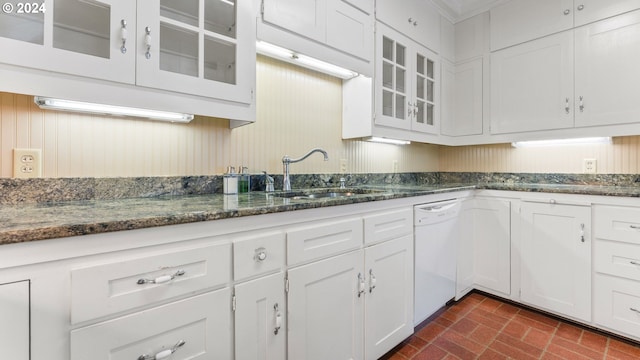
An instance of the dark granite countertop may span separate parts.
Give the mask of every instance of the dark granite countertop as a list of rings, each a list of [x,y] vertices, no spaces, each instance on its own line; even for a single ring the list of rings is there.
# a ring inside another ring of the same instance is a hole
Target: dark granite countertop
[[[634,176],[626,182],[628,176],[607,178],[599,183],[608,185],[576,183],[575,179],[552,175],[546,176],[544,180],[561,182],[571,180],[574,184],[552,183],[527,183],[526,180],[538,181],[536,177],[521,177],[511,174],[472,174],[462,173],[429,175],[418,174],[395,176],[383,175],[373,179],[385,185],[371,185],[374,181],[369,174],[367,185],[353,187],[354,195],[345,197],[314,199],[280,197],[278,192],[270,194],[258,191],[234,196],[227,196],[220,194],[205,194],[195,195],[184,193],[122,198],[103,198],[89,193],[96,198],[80,198],[76,200],[37,202],[19,202],[19,198],[12,195],[21,194],[34,183],[10,182],[4,186],[5,191],[15,191],[7,196],[11,203],[0,204],[0,245],[6,244],[169,225],[316,208],[418,196],[446,192],[476,189],[631,197],[640,197],[639,178]],[[65,198],[59,194],[61,187],[51,187],[52,180],[46,180],[36,186],[53,194],[54,199]],[[209,188],[216,180],[189,178],[181,181],[170,180],[179,184],[196,183],[201,187]],[[139,184],[141,179],[109,179],[110,188],[114,188],[114,184],[129,183]],[[95,185],[96,180],[65,180],[67,188],[77,189],[78,183],[86,182]],[[152,179],[154,184],[145,188],[166,189],[166,179],[159,186],[156,182],[161,180]],[[334,178],[328,177],[315,182],[334,184]],[[91,187],[80,187],[81,196],[87,196],[84,190]],[[314,192],[326,192],[330,189],[315,188]],[[363,177],[352,181],[364,185]]]

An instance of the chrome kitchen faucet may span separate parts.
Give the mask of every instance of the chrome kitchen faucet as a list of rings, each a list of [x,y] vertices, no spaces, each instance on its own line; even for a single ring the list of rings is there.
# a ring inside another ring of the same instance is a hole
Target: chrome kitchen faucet
[[[321,152],[324,156],[324,162],[329,160],[327,152],[325,150],[318,148],[314,148],[308,152],[308,153],[301,157],[296,159],[291,159],[287,154],[282,158],[283,168],[283,191],[291,191],[291,187],[289,171],[289,164],[299,162],[304,160],[308,157],[315,152]]]

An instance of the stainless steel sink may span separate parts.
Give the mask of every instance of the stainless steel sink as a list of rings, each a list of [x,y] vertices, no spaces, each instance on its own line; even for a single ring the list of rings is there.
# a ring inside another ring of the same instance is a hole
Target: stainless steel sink
[[[313,190],[309,190],[277,193],[273,194],[273,196],[287,198],[296,200],[303,199],[317,199],[336,198],[351,197],[355,195],[370,194],[382,192],[381,190],[361,189],[317,189]]]

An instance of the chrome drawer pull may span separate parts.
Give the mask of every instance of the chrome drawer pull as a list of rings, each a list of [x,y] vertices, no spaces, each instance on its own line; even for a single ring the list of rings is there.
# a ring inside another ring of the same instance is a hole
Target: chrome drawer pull
[[[282,316],[280,310],[279,312],[279,307],[277,303],[275,305],[274,303],[275,323],[274,334],[277,336],[281,328],[282,322]]]
[[[634,225],[630,225],[630,228],[638,230],[640,230],[640,226]]]
[[[375,290],[376,286],[376,282],[377,282],[376,278],[373,273],[372,269],[371,268],[369,272],[370,276],[370,282],[369,291],[371,294],[374,288]]]
[[[177,272],[171,275],[165,275],[158,277],[154,279],[148,279],[142,278],[137,281],[137,284],[141,285],[146,284],[159,284],[166,283],[170,281],[175,279],[176,277],[183,276],[186,272],[183,270],[178,270]]]
[[[164,359],[168,357],[175,352],[186,343],[184,340],[181,340],[175,344],[171,349],[164,350],[154,355],[148,355],[144,354],[139,356],[136,360],[159,360]]]
[[[122,54],[124,54],[127,52],[126,43],[128,35],[127,28],[127,24],[126,20],[122,19],[121,22],[121,36],[122,44],[120,49]]]
[[[640,310],[634,308],[630,308],[631,311],[635,312],[640,314]]]
[[[631,262],[630,260],[630,264],[640,266],[640,263],[637,262],[632,260]]]
[[[358,297],[361,297],[363,293],[364,295],[365,289],[365,280],[360,272],[358,275]]]
[[[151,31],[150,27],[147,26],[145,29],[145,34],[146,32],[145,38],[145,42],[146,48],[145,57],[146,59],[150,59],[151,57],[151,52],[150,54],[151,46]]]
[[[261,248],[255,249],[254,260],[257,261],[261,261],[259,262],[266,260],[267,256],[266,251],[266,249],[262,247]]]

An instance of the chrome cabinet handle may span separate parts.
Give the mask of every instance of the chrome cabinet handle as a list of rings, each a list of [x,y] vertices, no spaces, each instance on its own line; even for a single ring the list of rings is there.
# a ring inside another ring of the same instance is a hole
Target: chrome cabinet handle
[[[570,14],[570,10],[569,9],[565,9],[563,13],[565,15],[569,15]]]
[[[255,250],[254,260],[261,262],[265,260],[266,260],[267,256],[266,249],[262,247]]]
[[[581,226],[580,236],[581,238],[581,242],[585,243],[585,232],[584,230],[585,226],[583,222],[580,226]]]
[[[630,308],[631,311],[638,313],[640,313],[640,310],[634,308]]]
[[[584,111],[583,96],[580,96],[579,99],[579,108],[582,113]]]
[[[640,263],[636,261],[631,260],[633,261],[630,261],[630,264],[638,266],[640,266]]]
[[[565,110],[566,114],[569,114],[570,112],[570,107],[569,103],[570,99],[567,97],[565,100]]]
[[[122,44],[120,49],[122,54],[125,54],[127,51],[126,44],[128,33],[128,32],[126,28],[127,24],[126,20],[122,19],[121,22],[121,36]]]
[[[138,286],[139,285],[150,284],[163,284],[175,279],[176,277],[183,276],[186,272],[183,270],[178,270],[178,271],[171,275],[165,275],[158,277],[154,279],[148,279],[142,278],[137,281]]]
[[[150,48],[151,50],[151,31],[150,27],[147,26],[145,29],[145,34],[146,32],[145,39],[146,50],[145,55],[146,59],[150,59],[151,57]]]
[[[630,228],[635,229],[640,229],[640,226],[634,225],[630,225]]]
[[[582,4],[578,6],[577,9],[577,10],[582,11],[584,9],[584,5]]]
[[[179,340],[171,349],[164,350],[154,355],[149,355],[145,354],[141,355],[136,359],[138,360],[159,360],[164,359],[168,357],[174,353],[181,347],[187,343],[183,340]]]
[[[377,282],[376,278],[373,273],[372,269],[371,268],[369,272],[370,276],[369,283],[369,293],[372,293],[373,289],[377,288],[376,287],[376,282]]]
[[[275,325],[274,332],[275,335],[279,335],[278,334],[281,328],[282,322],[282,316],[280,311],[279,310],[279,306],[277,302],[274,306]]]
[[[361,297],[363,293],[364,295],[365,289],[365,281],[361,273],[359,273],[358,276],[358,297]]]
[[[412,24],[413,26],[417,26],[418,22],[417,24],[417,20],[414,20],[414,19],[410,17],[409,19],[408,17],[408,23]]]

